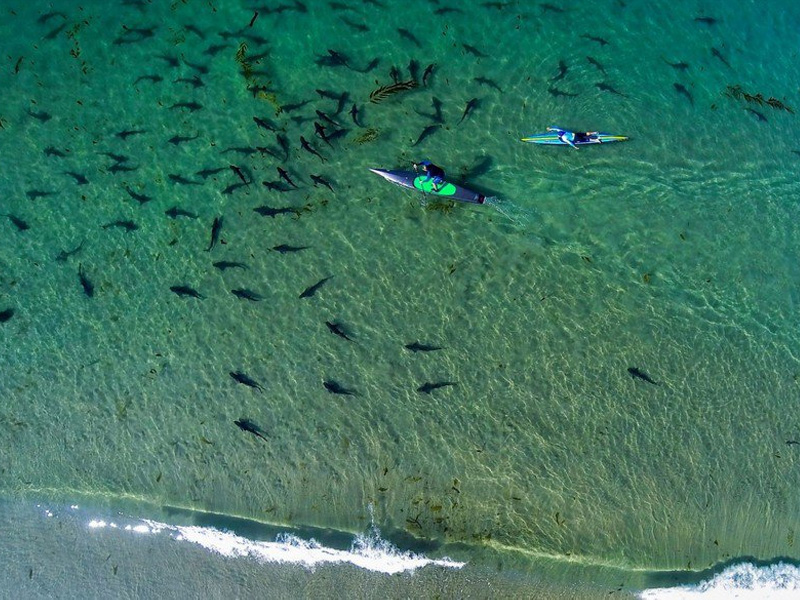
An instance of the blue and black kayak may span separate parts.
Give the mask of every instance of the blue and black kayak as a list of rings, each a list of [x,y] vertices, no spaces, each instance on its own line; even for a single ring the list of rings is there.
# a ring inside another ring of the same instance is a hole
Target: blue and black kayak
[[[433,191],[433,184],[431,180],[426,181],[426,176],[413,171],[393,170],[370,168],[370,171],[397,185],[442,198],[461,202],[477,204],[484,204],[487,199],[484,195],[452,183],[446,182],[440,185],[438,190]]]
[[[547,145],[568,145],[559,138],[558,133],[554,132],[544,132],[546,133],[534,134],[520,138],[523,142]],[[594,144],[616,142],[629,140],[629,137],[600,132],[590,139],[580,140],[576,140],[574,143],[576,146]]]

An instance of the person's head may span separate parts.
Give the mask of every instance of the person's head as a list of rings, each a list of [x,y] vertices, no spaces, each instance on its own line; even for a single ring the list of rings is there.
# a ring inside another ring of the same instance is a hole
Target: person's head
[[[428,168],[431,164],[431,162],[427,160],[424,160],[419,163],[423,171],[428,171]]]

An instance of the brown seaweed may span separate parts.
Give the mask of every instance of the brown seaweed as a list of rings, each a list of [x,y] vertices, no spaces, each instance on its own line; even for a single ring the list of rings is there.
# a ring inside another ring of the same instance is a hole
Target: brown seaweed
[[[418,87],[417,81],[412,79],[404,82],[399,82],[386,86],[382,86],[373,91],[370,95],[370,102],[375,103],[379,103],[391,96],[403,91],[407,91]]]
[[[726,86],[725,95],[726,95],[735,99],[742,99],[744,92],[739,84],[732,86],[730,85]]]
[[[252,64],[247,59],[247,54],[248,48],[247,44],[243,42],[239,47],[236,54],[235,59],[242,69],[242,74],[248,82],[252,80]]]
[[[378,138],[379,134],[379,130],[374,128],[369,128],[362,134],[355,139],[355,143],[360,144],[371,142]]]
[[[790,107],[774,97],[771,97],[765,102],[770,106],[777,109],[784,110],[792,114],[795,112]]]
[[[774,97],[770,97],[766,100],[762,93],[752,94],[745,92],[739,84],[731,86],[727,85],[724,94],[734,99],[743,100],[748,103],[755,103],[761,106],[768,105],[774,109],[779,110],[784,110],[794,115],[793,109],[780,100]]]
[[[425,207],[426,211],[433,212],[431,211],[439,212],[446,215],[451,214],[456,204],[452,201],[435,201],[426,204]]]

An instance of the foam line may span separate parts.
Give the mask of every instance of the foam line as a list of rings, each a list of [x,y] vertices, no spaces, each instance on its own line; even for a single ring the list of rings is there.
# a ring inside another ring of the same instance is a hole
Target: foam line
[[[141,534],[168,535],[176,540],[196,544],[212,552],[228,557],[249,557],[265,563],[296,564],[312,569],[318,565],[347,563],[370,571],[391,574],[410,572],[429,566],[460,569],[467,563],[453,561],[447,558],[433,559],[408,551],[402,551],[380,537],[379,531],[374,527],[365,535],[357,534],[349,550],[341,550],[324,546],[313,539],[306,540],[290,534],[280,534],[275,541],[263,541],[253,540],[228,532],[209,527],[172,525],[146,519],[124,525],[100,520],[90,521],[88,525],[93,529],[111,529]]]
[[[729,567],[707,580],[697,584],[685,585],[669,588],[655,588],[643,591],[639,596],[642,600],[726,600],[732,598],[740,600],[761,600],[767,598],[771,600],[788,600],[800,597],[800,567],[780,562],[775,564],[760,566],[747,562],[743,562]]]

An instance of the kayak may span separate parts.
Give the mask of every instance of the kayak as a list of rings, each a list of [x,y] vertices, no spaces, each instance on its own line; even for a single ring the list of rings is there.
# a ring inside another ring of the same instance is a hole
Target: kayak
[[[547,133],[534,134],[521,138],[522,142],[549,145],[569,145],[560,140],[556,132],[545,132]],[[625,136],[614,135],[607,133],[598,133],[596,139],[575,142],[575,145],[581,145],[616,142],[630,139]]]
[[[432,180],[425,181],[426,177],[414,171],[390,170],[370,168],[370,171],[397,185],[439,197],[467,203],[483,204],[487,201],[484,195],[452,183],[448,182],[441,184],[438,190],[434,192]]]

